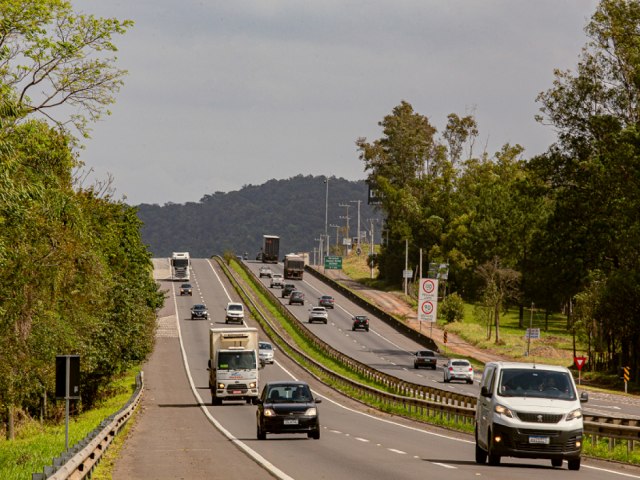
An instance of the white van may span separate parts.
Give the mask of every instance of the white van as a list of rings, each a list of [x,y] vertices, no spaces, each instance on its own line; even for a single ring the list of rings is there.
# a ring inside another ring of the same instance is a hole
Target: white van
[[[244,319],[244,307],[242,303],[233,302],[229,302],[225,309],[226,313],[225,318],[225,323],[234,322],[243,323]]]
[[[589,396],[584,391],[579,399],[572,375],[566,367],[527,363],[505,362],[491,362],[486,364],[481,382],[481,391],[477,402],[475,423],[476,463],[483,464],[488,460],[490,465],[499,465],[502,456],[550,459],[553,467],[562,467],[563,460],[567,460],[569,470],[579,470],[583,436],[583,423],[581,402],[587,402]]]

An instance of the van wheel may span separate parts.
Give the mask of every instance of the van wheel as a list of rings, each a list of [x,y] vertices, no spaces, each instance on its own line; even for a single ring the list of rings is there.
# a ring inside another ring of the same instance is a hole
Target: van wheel
[[[218,398],[214,395],[212,395],[212,402],[211,402],[213,406],[217,406],[222,405],[222,400]]]
[[[562,459],[552,459],[551,462],[552,467],[553,467],[557,468],[562,467],[563,461]]]
[[[569,459],[568,462],[568,469],[576,471],[580,469],[581,459],[579,458],[575,458],[577,459]]]
[[[486,462],[487,456],[487,452],[480,447],[477,440],[477,431],[476,434],[476,438],[475,455],[475,459],[476,463],[481,464],[485,464]]]

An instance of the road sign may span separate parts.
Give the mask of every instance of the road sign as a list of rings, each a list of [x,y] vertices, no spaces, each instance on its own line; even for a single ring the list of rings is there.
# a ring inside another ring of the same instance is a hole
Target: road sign
[[[527,330],[525,334],[525,339],[539,339],[540,337],[540,328],[527,328]]]
[[[418,311],[418,320],[435,323],[437,318],[437,303],[438,283],[438,279],[421,279],[420,283]]]
[[[411,270],[403,270],[403,278],[412,278],[413,274],[413,271]]]
[[[586,362],[587,358],[583,356],[579,357],[574,357],[574,363],[579,371],[581,371],[582,368]]]
[[[325,257],[324,268],[327,269],[342,269],[342,257],[338,256],[327,256]]]

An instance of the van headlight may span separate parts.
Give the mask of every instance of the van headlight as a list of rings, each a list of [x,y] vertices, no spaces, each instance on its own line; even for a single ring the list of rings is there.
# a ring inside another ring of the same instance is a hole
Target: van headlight
[[[315,407],[311,407],[306,410],[304,415],[313,417],[317,415],[317,410]]]
[[[269,408],[265,408],[263,412],[264,416],[267,417],[275,417],[276,415],[275,411],[273,409]]]
[[[578,408],[568,413],[566,417],[566,421],[569,421],[582,418],[582,413],[581,408]]]
[[[494,411],[499,414],[504,415],[510,418],[513,418],[513,414],[511,410],[503,405],[498,404],[494,407]]]

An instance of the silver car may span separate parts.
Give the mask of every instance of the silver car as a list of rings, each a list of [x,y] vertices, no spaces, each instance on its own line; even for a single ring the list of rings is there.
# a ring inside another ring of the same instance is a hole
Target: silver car
[[[308,322],[310,323],[318,321],[323,323],[327,325],[328,318],[328,314],[326,308],[317,306],[309,309],[309,315]]]
[[[258,351],[259,357],[260,362],[264,364],[274,364],[274,355],[275,349],[270,342],[260,341],[259,343],[259,347]]]
[[[473,383],[474,377],[474,371],[470,362],[464,359],[449,359],[447,363],[444,367],[444,382],[447,383],[453,380],[463,380],[470,384]]]

